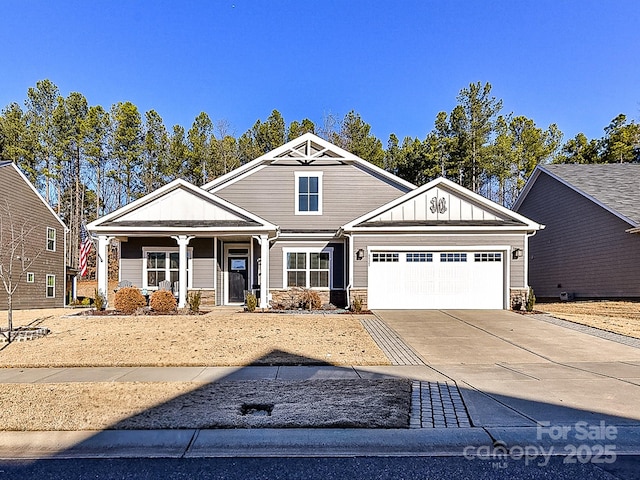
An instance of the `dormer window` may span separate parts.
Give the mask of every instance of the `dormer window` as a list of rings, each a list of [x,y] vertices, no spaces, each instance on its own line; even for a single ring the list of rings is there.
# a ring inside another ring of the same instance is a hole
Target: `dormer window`
[[[295,215],[322,215],[322,172],[295,172],[295,198]]]

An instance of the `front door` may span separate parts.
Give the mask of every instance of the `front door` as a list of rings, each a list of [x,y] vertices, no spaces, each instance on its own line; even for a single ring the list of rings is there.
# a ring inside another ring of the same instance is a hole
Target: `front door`
[[[230,257],[228,260],[228,286],[229,290],[228,299],[229,303],[243,303],[245,300],[244,293],[248,288],[248,257]]]

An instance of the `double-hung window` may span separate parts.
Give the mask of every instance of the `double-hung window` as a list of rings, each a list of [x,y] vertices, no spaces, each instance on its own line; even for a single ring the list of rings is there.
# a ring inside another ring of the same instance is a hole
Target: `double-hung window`
[[[175,249],[156,249],[152,247],[144,249],[144,277],[143,288],[157,288],[162,281],[169,280],[172,284],[179,280],[179,252]],[[187,276],[187,285],[191,286],[191,265],[192,249],[188,248]]]
[[[295,214],[300,215],[322,215],[322,172],[295,172]]]
[[[285,267],[284,272],[285,284],[285,288],[296,287],[320,289],[327,289],[331,288],[331,278],[332,248],[328,248],[321,250],[302,250],[298,249],[292,250],[284,250],[285,256]]]
[[[46,297],[49,298],[54,298],[55,296],[55,275],[50,274],[46,274]]]
[[[56,229],[49,227],[47,227],[47,242],[46,247],[47,251],[51,251],[55,252],[56,250]]]

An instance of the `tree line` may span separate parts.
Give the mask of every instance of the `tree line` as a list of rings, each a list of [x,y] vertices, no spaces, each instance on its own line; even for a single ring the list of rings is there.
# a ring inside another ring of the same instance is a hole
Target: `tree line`
[[[213,121],[206,112],[199,113],[188,130],[180,124],[167,128],[158,112],[150,110],[142,114],[132,102],[118,102],[107,109],[99,105],[89,105],[83,94],[74,91],[64,98],[53,81],[41,80],[28,90],[23,104],[11,103],[0,112],[0,158],[17,163],[69,227],[71,238],[79,238],[81,225],[118,208],[179,177],[200,186],[307,132],[311,132],[412,183],[421,185],[441,175],[506,206],[512,205],[535,166],[540,163],[603,163],[640,161],[640,125],[620,113],[606,128],[601,139],[589,139],[582,133],[564,143],[562,134],[555,123],[541,129],[528,117],[503,112],[503,102],[492,95],[490,83],[472,83],[459,92],[456,105],[451,112],[438,112],[433,128],[423,139],[390,135],[385,147],[358,113],[353,110],[342,117],[328,113],[319,126],[307,118],[286,123],[279,111],[275,110],[264,120],[257,120],[251,128],[237,138],[226,120]],[[78,265],[78,244],[70,241],[67,252],[69,265]]]

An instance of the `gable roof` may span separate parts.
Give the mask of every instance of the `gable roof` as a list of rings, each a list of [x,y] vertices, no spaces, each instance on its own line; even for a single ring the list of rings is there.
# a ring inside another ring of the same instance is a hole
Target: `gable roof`
[[[481,196],[447,179],[440,177],[356,219],[342,227],[343,231],[395,230],[461,230],[482,228],[491,230],[496,229],[509,229],[534,231],[545,227],[527,218]]]
[[[416,186],[329,142],[311,133],[305,133],[299,137],[265,154],[202,186],[204,190],[214,192],[229,183],[251,174],[263,167],[279,161],[294,161],[304,165],[310,165],[317,162],[327,161],[338,162],[345,164],[352,164],[360,168],[399,186],[404,190],[414,190]]]
[[[640,227],[640,164],[623,163],[625,164],[564,164],[537,166],[514,205],[514,209],[519,209],[536,180],[541,173],[546,174],[635,227]]]
[[[99,233],[105,232],[126,234],[181,231],[186,229],[213,232],[231,229],[265,230],[274,231],[277,227],[261,218],[194,185],[181,179],[177,179],[172,182],[145,196],[87,225],[88,230]]]
[[[68,231],[67,227],[62,220],[49,204],[42,196],[31,182],[21,170],[14,162],[10,161],[0,161],[0,174],[8,168],[12,168],[22,179],[30,188],[42,203],[49,211],[55,219],[62,227],[64,231]]]

